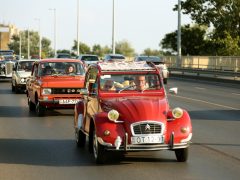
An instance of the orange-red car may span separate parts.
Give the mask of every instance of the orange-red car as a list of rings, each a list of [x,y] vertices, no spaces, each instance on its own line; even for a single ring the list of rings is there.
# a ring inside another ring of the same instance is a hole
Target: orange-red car
[[[29,110],[32,111],[36,111],[37,116],[43,116],[46,109],[50,109],[67,108],[73,108],[74,106],[79,100],[81,96],[80,93],[80,89],[83,88],[85,77],[85,70],[82,62],[78,60],[74,59],[44,59],[34,63],[32,68],[31,77],[27,80],[26,87],[26,91],[28,100]]]

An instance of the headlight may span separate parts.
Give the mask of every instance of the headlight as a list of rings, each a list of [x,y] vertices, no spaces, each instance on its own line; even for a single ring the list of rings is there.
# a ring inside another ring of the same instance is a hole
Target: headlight
[[[183,110],[181,108],[177,107],[178,108],[174,108],[172,111],[172,114],[174,118],[181,118],[183,115]]]
[[[115,122],[119,117],[119,115],[118,111],[114,110],[110,110],[108,113],[108,117],[110,121],[114,121]]]
[[[42,94],[45,95],[51,94],[51,89],[49,88],[43,88],[42,90]]]
[[[25,82],[24,78],[21,78],[20,82],[23,83]]]

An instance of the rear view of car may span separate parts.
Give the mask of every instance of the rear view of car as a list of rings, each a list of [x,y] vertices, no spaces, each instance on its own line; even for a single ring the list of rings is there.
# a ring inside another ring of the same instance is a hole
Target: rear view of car
[[[105,62],[116,62],[114,61],[118,62],[121,61],[125,61],[125,56],[124,56],[120,54],[107,54],[106,56],[105,54],[104,61]]]
[[[164,84],[167,84],[167,80],[169,76],[169,72],[165,63],[164,60],[157,56],[136,56],[134,60],[135,61],[145,61],[149,63],[150,62],[151,62],[156,65],[156,67],[160,69],[161,70]]]
[[[85,54],[81,55],[77,58],[82,61],[86,67],[92,64],[94,64],[98,62],[99,62],[99,57],[96,55]]]

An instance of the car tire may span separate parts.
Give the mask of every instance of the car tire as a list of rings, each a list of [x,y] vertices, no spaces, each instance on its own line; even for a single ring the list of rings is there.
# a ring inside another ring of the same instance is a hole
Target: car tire
[[[84,147],[86,142],[86,136],[81,130],[77,129],[76,129],[75,135],[77,147]]]
[[[11,86],[12,88],[12,92],[15,92],[15,87],[12,82]]]
[[[38,100],[35,110],[36,108],[36,112],[37,116],[41,117],[42,116],[44,115],[44,111],[45,111],[44,107],[40,105],[39,101]]]
[[[175,152],[176,157],[178,162],[186,162],[188,158],[188,148],[184,148],[180,149],[176,149]]]
[[[36,107],[34,103],[32,102],[31,101],[29,97],[28,98],[28,102],[29,110],[30,112],[34,111]]]
[[[94,128],[92,132],[93,136],[92,143],[93,148],[93,152],[95,160],[97,164],[104,164],[106,162],[107,158],[107,154],[105,150],[104,151],[104,146],[103,146],[98,142],[96,132]]]
[[[167,78],[163,78],[164,85],[165,84],[167,84]]]

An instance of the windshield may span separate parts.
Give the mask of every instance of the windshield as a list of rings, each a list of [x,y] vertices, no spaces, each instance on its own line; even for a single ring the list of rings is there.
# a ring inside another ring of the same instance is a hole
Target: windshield
[[[32,68],[32,66],[34,62],[32,61],[25,61],[23,62],[19,62],[17,68],[18,71],[26,71],[30,72]]]
[[[162,85],[158,75],[156,74],[118,74],[116,75],[102,75],[100,78],[100,89],[104,91],[116,91],[120,93],[120,92],[125,91],[137,91],[154,90],[161,89]]]
[[[41,63],[40,72],[41,76],[52,75],[84,75],[85,73],[84,67],[83,67],[81,63],[77,62],[44,62],[46,63]]]
[[[99,60],[97,56],[82,56],[81,60],[86,61],[98,61]]]

